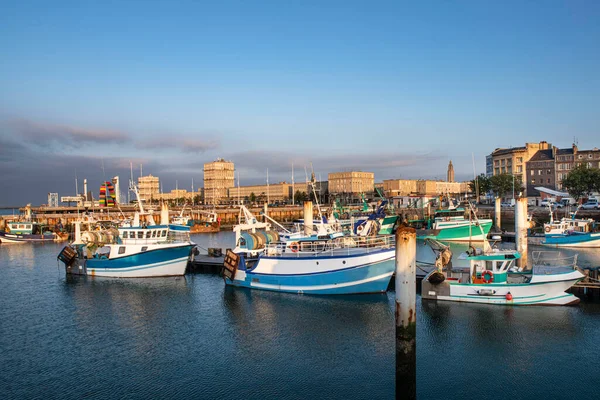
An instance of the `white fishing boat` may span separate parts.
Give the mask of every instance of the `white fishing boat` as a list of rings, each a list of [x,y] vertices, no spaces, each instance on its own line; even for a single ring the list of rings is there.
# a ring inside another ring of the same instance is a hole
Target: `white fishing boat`
[[[468,267],[453,267],[450,260],[452,256],[447,246],[435,241],[438,252],[436,259],[436,268],[427,274],[422,282],[422,299],[505,305],[569,305],[578,303],[579,299],[565,291],[584,277],[577,267],[577,256],[565,257],[555,253],[533,252],[533,266],[531,270],[521,270],[514,264],[521,256],[517,251],[493,249],[484,252],[473,249],[458,258],[467,262]]]

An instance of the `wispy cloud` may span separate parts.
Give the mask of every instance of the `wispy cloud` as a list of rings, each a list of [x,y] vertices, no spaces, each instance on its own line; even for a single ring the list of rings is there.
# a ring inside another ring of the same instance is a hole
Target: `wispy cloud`
[[[42,145],[52,142],[58,142],[64,145],[76,147],[76,146],[87,143],[123,143],[130,140],[130,136],[120,131],[103,129],[92,129],[69,125],[56,124],[35,122],[27,119],[13,119],[6,122],[5,124],[15,135],[28,140],[33,144]]]
[[[172,135],[166,135],[163,137],[153,137],[141,139],[136,142],[136,147],[143,149],[176,149],[188,153],[203,153],[209,150],[215,149],[219,147],[219,140],[212,138],[207,139],[193,138],[184,136]]]

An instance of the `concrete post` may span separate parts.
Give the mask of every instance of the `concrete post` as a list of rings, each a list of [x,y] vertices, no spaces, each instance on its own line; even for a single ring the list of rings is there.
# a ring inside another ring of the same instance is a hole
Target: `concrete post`
[[[517,263],[520,269],[524,270],[528,270],[528,244],[527,231],[528,227],[527,214],[527,198],[517,198],[515,205],[515,236],[516,250],[520,253],[521,257]]]
[[[396,233],[395,304],[396,336],[396,399],[416,399],[416,232],[413,228],[401,227]]]
[[[313,206],[312,201],[305,201],[304,204],[304,217],[303,215],[304,223],[304,232],[307,236],[313,233]]]
[[[502,231],[501,226],[501,197],[496,197],[495,202],[495,223],[496,229],[499,233],[500,232]]]
[[[167,202],[162,202],[161,207],[160,220],[160,224],[163,225],[169,225],[170,221],[169,220],[169,209],[167,204],[165,203]]]

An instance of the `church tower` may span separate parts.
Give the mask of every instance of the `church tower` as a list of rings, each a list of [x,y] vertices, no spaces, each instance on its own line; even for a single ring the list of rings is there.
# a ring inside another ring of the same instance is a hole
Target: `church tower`
[[[454,168],[452,162],[453,161],[450,161],[448,166],[447,175],[447,181],[450,182],[454,182]]]

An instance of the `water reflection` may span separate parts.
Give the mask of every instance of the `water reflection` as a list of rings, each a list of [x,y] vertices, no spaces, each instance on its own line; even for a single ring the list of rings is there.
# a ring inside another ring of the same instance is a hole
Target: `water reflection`
[[[306,351],[306,342],[313,342],[315,349],[330,350],[344,345],[345,339],[359,342],[377,353],[389,353],[389,347],[381,345],[387,341],[377,339],[391,334],[393,325],[389,322],[393,315],[388,303],[388,296],[384,294],[325,297],[299,295],[226,287],[222,298],[232,325],[237,330],[238,344],[244,348],[245,337],[260,337],[261,341],[252,345],[250,350],[270,353],[273,342],[285,339],[291,351]]]
[[[122,279],[79,276],[67,276],[63,288],[72,311],[73,323],[91,343],[102,343],[106,336],[116,332],[127,339],[128,343],[142,353],[149,351],[156,341],[167,340],[174,326],[168,322],[177,316],[171,304],[184,301],[182,298],[189,297],[190,290],[184,277],[141,279]]]

